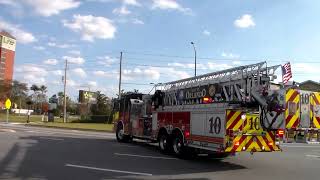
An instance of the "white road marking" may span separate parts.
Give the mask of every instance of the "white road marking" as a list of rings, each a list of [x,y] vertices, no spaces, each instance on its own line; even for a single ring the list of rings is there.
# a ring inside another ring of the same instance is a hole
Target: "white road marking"
[[[111,146],[116,147],[136,147],[138,146],[128,145],[119,144],[115,144]]]
[[[41,139],[52,140],[59,141],[63,141],[65,139],[58,138],[54,138],[42,137],[38,137]]]
[[[306,157],[319,158],[320,158],[320,156],[318,155],[314,155],[309,154],[305,155]]]
[[[80,168],[84,169],[88,169],[101,171],[112,172],[121,173],[130,174],[139,175],[148,176],[152,176],[152,174],[146,173],[137,172],[125,171],[120,170],[108,169],[93,167],[85,166],[70,164],[65,164],[65,166],[70,167]]]
[[[285,145],[280,145],[280,147],[287,147],[300,148],[320,148],[320,146],[315,146],[309,145],[310,146],[305,145],[307,146],[299,145],[291,145],[293,146]]]
[[[14,133],[17,131],[10,129],[0,129],[1,130],[0,133],[1,131]]]
[[[114,153],[114,155],[123,156],[139,157],[144,158],[160,159],[175,160],[179,160],[176,158],[167,157],[159,156],[146,156],[142,155],[130,154]]]

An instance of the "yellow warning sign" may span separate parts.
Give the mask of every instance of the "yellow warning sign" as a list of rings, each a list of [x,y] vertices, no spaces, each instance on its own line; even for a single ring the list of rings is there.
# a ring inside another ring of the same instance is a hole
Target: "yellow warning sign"
[[[7,99],[5,103],[5,107],[6,109],[10,109],[11,107],[11,103],[10,99]]]

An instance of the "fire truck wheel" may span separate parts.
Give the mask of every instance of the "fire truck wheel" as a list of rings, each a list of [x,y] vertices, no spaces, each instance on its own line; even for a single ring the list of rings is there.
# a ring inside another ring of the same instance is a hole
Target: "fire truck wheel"
[[[169,136],[165,133],[162,133],[159,138],[159,148],[161,152],[166,154],[170,152],[170,149],[171,145]]]
[[[125,135],[124,134],[123,126],[122,125],[118,125],[117,128],[116,133],[116,137],[118,142],[127,142],[127,136]]]
[[[178,133],[174,135],[173,138],[173,151],[175,155],[181,158],[184,158],[186,154],[186,148],[184,146],[183,138],[181,134],[179,133]]]

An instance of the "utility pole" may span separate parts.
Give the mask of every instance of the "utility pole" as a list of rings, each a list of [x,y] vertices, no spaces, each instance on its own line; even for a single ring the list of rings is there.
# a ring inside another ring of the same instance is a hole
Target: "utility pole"
[[[195,75],[193,76],[196,76],[196,64],[197,58],[196,60],[197,56],[196,50],[195,46],[195,43],[193,42],[190,43],[193,45],[194,51],[195,57],[194,55],[195,67]]]
[[[64,115],[63,113],[64,117],[63,115],[64,121],[62,122],[66,123],[67,121],[66,102],[67,98],[66,97],[66,90],[67,76],[67,69],[68,61],[66,58],[65,62],[65,66],[64,79]]]
[[[121,83],[122,69],[122,54],[124,53],[120,52],[120,62],[119,77],[119,94],[118,98],[120,101],[121,97]]]

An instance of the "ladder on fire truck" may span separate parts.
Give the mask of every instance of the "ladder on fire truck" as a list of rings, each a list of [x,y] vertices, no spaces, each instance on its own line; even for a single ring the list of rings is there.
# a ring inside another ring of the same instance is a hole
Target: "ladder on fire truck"
[[[270,89],[270,82],[276,78],[275,71],[282,65],[276,65],[268,67],[266,61],[248,65],[247,65],[210,73],[202,75],[179,80],[157,85],[157,87],[165,93],[165,98],[174,99],[172,102],[176,103],[175,105],[179,105],[177,100],[178,94],[177,94],[180,89],[184,89],[203,86],[204,85],[217,84],[223,89],[220,93],[222,97],[225,97],[224,102],[231,102],[234,104],[240,103],[245,104],[256,103],[260,104],[256,107],[260,110],[260,118],[261,124],[264,129],[273,129],[273,124],[276,122],[277,118],[282,112],[275,110],[269,110],[268,105],[270,108],[268,93]]]
[[[275,70],[282,65],[278,65],[267,67],[267,62],[262,62],[243,66],[235,67],[230,69],[214,72],[202,75],[184,79],[156,85],[167,94],[173,93],[177,90],[211,84],[218,84],[222,86],[224,96],[226,99],[226,101],[241,101],[246,100],[250,101],[252,96],[258,101],[263,105],[267,105],[263,101],[253,90],[258,90],[263,87],[268,88],[270,84],[270,79],[275,79]]]

